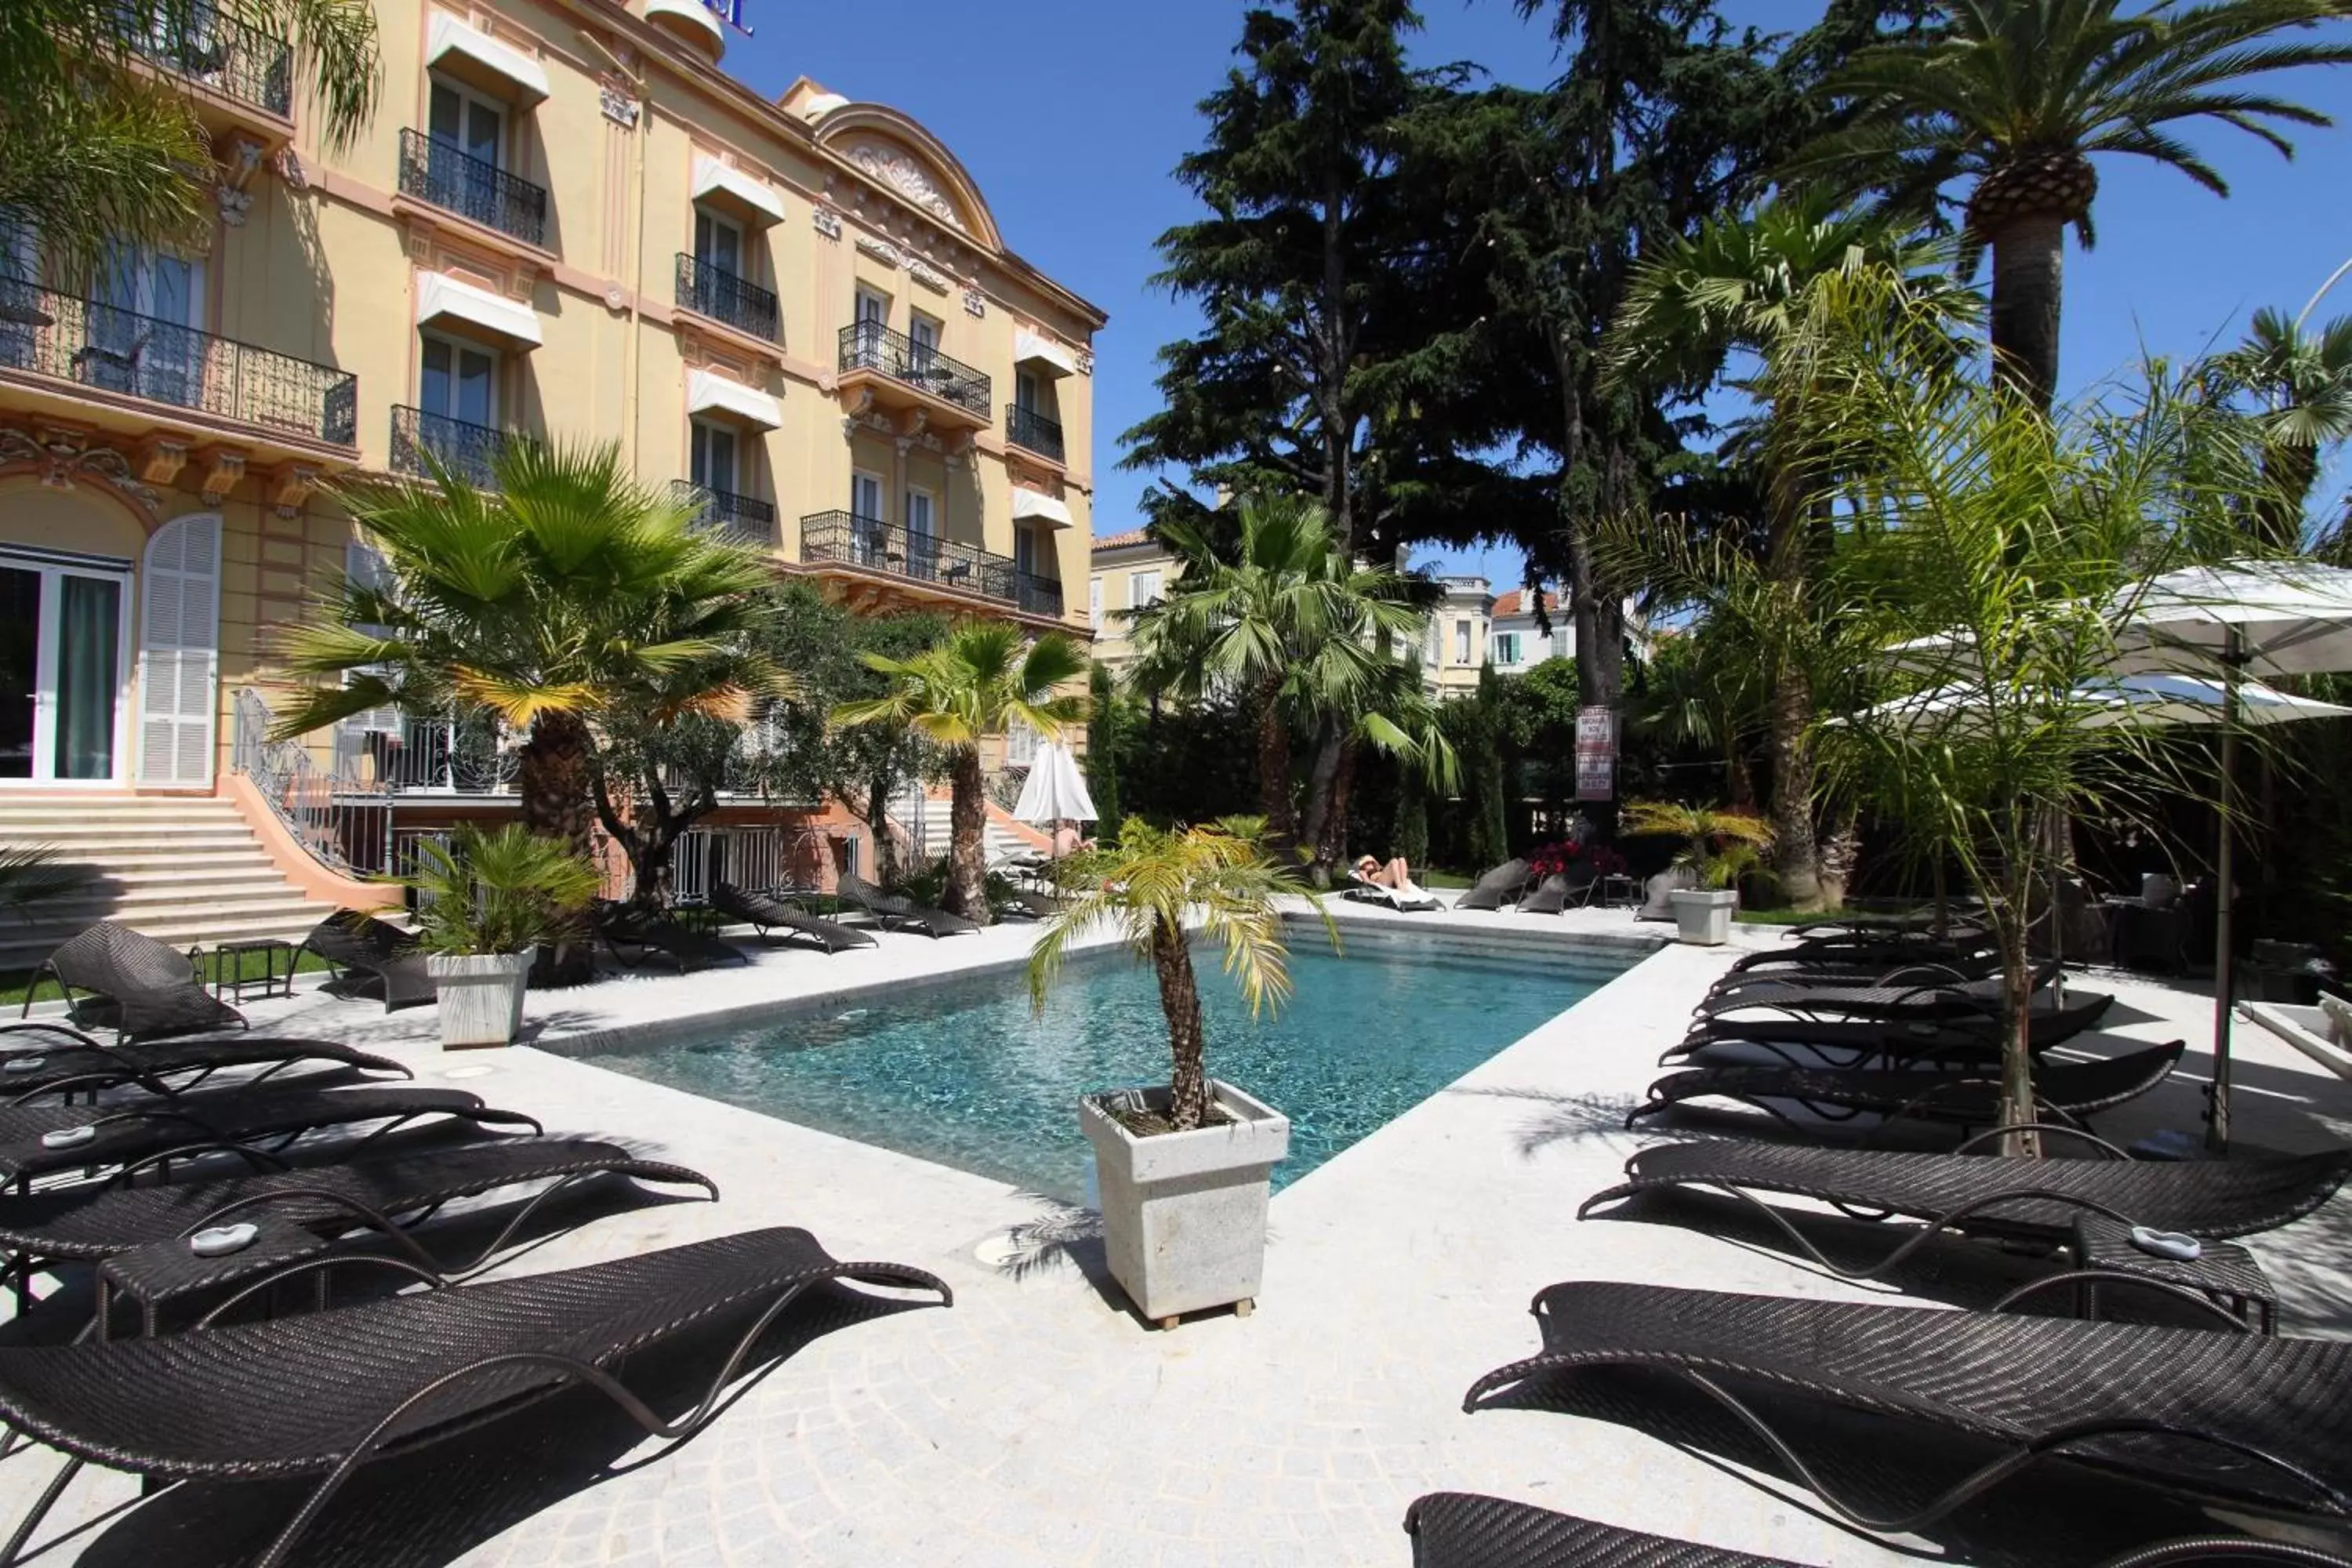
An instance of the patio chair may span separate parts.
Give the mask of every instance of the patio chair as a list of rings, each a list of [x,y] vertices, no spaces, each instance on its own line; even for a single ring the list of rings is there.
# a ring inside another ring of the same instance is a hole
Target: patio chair
[[[972,921],[887,892],[852,873],[841,872],[836,879],[837,894],[858,906],[886,929],[917,930],[935,939],[950,934],[979,931],[982,928]]]
[[[316,953],[336,972],[330,984],[345,993],[371,986],[380,991],[386,1013],[404,1005],[435,1001],[438,985],[428,972],[416,935],[360,910],[345,908],[313,927],[295,957],[299,966],[301,951]]]
[[[128,1103],[77,1107],[16,1107],[0,1110],[0,1182],[14,1182],[23,1191],[33,1178],[62,1171],[144,1164],[214,1152],[243,1152],[258,1140],[278,1140],[278,1149],[313,1131],[383,1123],[352,1147],[362,1148],[394,1129],[426,1116],[448,1116],[481,1125],[523,1126],[537,1133],[544,1131],[533,1117],[488,1107],[474,1094],[456,1089],[378,1087],[324,1089],[271,1085],[254,1089],[228,1089]]]
[[[2114,1159],[2015,1159],[1968,1152],[2002,1135],[2000,1130],[1980,1134],[1952,1153],[1818,1148],[1753,1140],[1721,1139],[1657,1145],[1637,1152],[1624,1166],[1625,1182],[1586,1199],[1577,1213],[1581,1219],[1601,1206],[1660,1190],[1701,1189],[1727,1194],[1770,1222],[1821,1267],[1851,1279],[1880,1277],[1943,1232],[2056,1248],[2070,1240],[2076,1218],[2088,1215],[2216,1240],[2276,1228],[2318,1209],[2352,1174],[2352,1148],[2292,1157],[2242,1157],[2212,1162],[2137,1161],[2079,1131],[2052,1128],[2044,1135],[2068,1146],[2106,1152]],[[1859,1267],[1833,1263],[1778,1208],[1760,1200],[1758,1192],[1811,1199],[1855,1215],[1902,1216],[1923,1223],[1902,1230],[1882,1258]]]
[[[1713,983],[1705,994],[1712,1001],[1776,986],[1796,986],[1812,989],[1872,989],[1933,984],[1961,984],[1998,977],[2000,961],[1998,954],[1982,954],[1945,960],[1812,967],[1727,973]]]
[[[2340,1395],[2352,1378],[2352,1342],[1868,1303],[1764,1297],[1643,1285],[1580,1282],[1552,1285],[1536,1298],[1544,1351],[1479,1378],[1465,1398],[1465,1410],[1486,1408],[1500,1393],[1597,1368],[1643,1368],[1680,1377],[1726,1407],[1839,1518],[1866,1530],[1903,1533],[1926,1525],[2037,1461],[2063,1458],[2168,1490],[2338,1520],[2352,1517],[2352,1408]],[[1819,1422],[1816,1400],[1841,1405],[1953,1439],[1955,1479],[1928,1501],[1895,1518],[1865,1515],[1830,1491],[1789,1440]],[[1786,1436],[1770,1419],[1792,1395],[1800,1407]]]
[[[1752,1107],[1801,1131],[1817,1131],[1777,1108],[1775,1101],[1796,1103],[1822,1121],[1844,1121],[1870,1112],[1888,1121],[1912,1117],[1977,1127],[2000,1120],[2000,1089],[1997,1063],[1958,1073],[1898,1069],[1864,1069],[1754,1065],[1710,1066],[1671,1073],[1649,1085],[1648,1098],[1626,1114],[1629,1130],[1640,1120],[1703,1099],[1727,1099]],[[2070,1123],[2152,1091],[2171,1073],[2185,1049],[2185,1041],[2177,1042],[2087,1062],[2039,1062],[2033,1074],[2036,1110]]]
[[[1413,1541],[1413,1568],[1798,1568],[1788,1562],[1607,1525],[1527,1504],[1478,1494],[1446,1492],[1423,1495],[1410,1505],[1403,1526]],[[2100,1568],[2174,1568],[2178,1564],[2240,1562],[2280,1564],[2284,1568],[2352,1568],[2352,1562],[2311,1545],[2252,1537],[2216,1535],[2137,1546],[2107,1560]]]
[[[674,963],[681,974],[698,967],[729,963],[749,964],[751,959],[743,950],[708,931],[697,930],[667,915],[648,916],[627,905],[601,901],[592,910],[594,931],[615,960],[625,968],[636,968],[658,952]]]
[[[2003,982],[1998,975],[1979,980],[1879,986],[1801,984],[1791,982],[1762,982],[1704,1000],[1695,1013],[1701,1018],[1759,1008],[1794,1013],[1908,1021],[1984,1015],[2001,1005]],[[2054,964],[2036,973],[2030,1007],[2096,1019],[2114,1003],[2111,994],[2084,993],[2061,1001],[2056,988],[2057,973]]]
[[[1652,876],[1645,884],[1643,902],[1634,911],[1635,921],[1672,921],[1677,918],[1671,901],[1672,891],[1696,889],[1698,884],[1697,873],[1689,867],[1675,866]]]
[[[352,1474],[371,1460],[404,1454],[503,1417],[524,1405],[575,1386],[600,1392],[653,1436],[682,1442],[726,1409],[725,1392],[783,1310],[811,1287],[835,1280],[936,1293],[940,1305],[951,1304],[950,1288],[930,1273],[901,1264],[835,1261],[804,1229],[752,1231],[569,1270],[415,1292],[313,1314],[202,1329],[175,1336],[0,1352],[0,1420],[69,1458],[0,1552],[0,1563],[14,1563],[83,1463],[130,1472],[151,1483],[312,1477],[316,1485],[260,1559],[261,1568],[278,1565]],[[699,1403],[666,1421],[623,1381],[630,1358],[697,1330],[732,1334],[712,1342],[715,1367]]]
[[[1780,968],[1798,969],[1877,964],[1890,968],[1911,962],[1937,963],[1972,955],[1988,948],[1990,935],[1980,928],[1955,928],[1942,938],[1930,934],[1829,934],[1799,940],[1789,944],[1743,955],[1732,963],[1730,972],[1746,973]]]
[[[771,930],[781,930],[808,940],[828,953],[877,945],[872,935],[840,923],[814,917],[796,906],[764,893],[749,892],[724,881],[714,884],[710,896],[712,907],[730,919],[751,925],[761,939],[766,940]]]
[[[1789,1054],[1790,1047],[1802,1047],[1842,1066],[1892,1066],[1918,1061],[1965,1062],[1974,1059],[1998,1059],[2000,1050],[2000,1018],[1990,1007],[1976,1014],[1904,1021],[1877,1019],[1841,1020],[1793,1016],[1762,1018],[1708,1017],[1696,1022],[1687,1036],[1661,1055],[1660,1066],[1714,1047],[1737,1044],[1762,1047],[1795,1065],[1806,1065]],[[2088,1031],[2099,1016],[2087,1008],[2059,1009],[2036,1005],[2029,1016],[2028,1047],[2036,1054]]]
[[[1393,888],[1375,882],[1351,872],[1344,897],[1350,900],[1380,905],[1400,912],[1426,912],[1444,909],[1444,903],[1431,893],[1408,880],[1403,888]]]
[[[1526,859],[1516,858],[1507,861],[1479,877],[1472,888],[1464,892],[1453,906],[1456,910],[1498,910],[1503,902],[1515,900],[1524,893],[1529,879],[1530,868]]]
[[[196,980],[190,957],[155,939],[115,922],[101,921],[90,925],[58,947],[35,973],[19,1015],[26,1017],[45,979],[54,981],[68,1003],[69,1020],[81,1028],[111,1027],[122,1044],[247,1024],[242,1015],[215,999]]]
[[[1570,904],[1584,906],[1599,880],[1597,871],[1588,865],[1579,865],[1567,872],[1547,876],[1534,892],[1524,897],[1519,905],[1520,912],[1559,914]]]
[[[247,1088],[297,1064],[318,1062],[355,1072],[413,1077],[412,1069],[394,1060],[330,1041],[242,1036],[213,1040],[169,1040],[147,1046],[112,1047],[64,1024],[35,1021],[0,1024],[0,1039],[17,1036],[33,1044],[8,1046],[0,1050],[0,1095],[12,1104],[46,1093],[72,1094],[135,1084],[158,1093],[180,1093],[194,1089],[214,1074],[226,1069],[258,1066],[265,1070],[238,1082]]]

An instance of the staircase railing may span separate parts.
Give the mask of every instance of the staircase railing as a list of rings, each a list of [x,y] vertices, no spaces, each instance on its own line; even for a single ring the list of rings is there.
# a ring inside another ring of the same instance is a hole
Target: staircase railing
[[[234,704],[233,770],[248,780],[298,843],[320,864],[341,873],[365,876],[389,869],[393,833],[394,799],[383,787],[337,769],[321,769],[301,742],[271,739],[272,712],[257,690],[239,689]]]

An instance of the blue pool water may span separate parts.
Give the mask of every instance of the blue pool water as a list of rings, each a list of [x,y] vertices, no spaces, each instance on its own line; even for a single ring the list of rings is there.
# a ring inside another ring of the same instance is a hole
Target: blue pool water
[[[1076,1202],[1086,1201],[1091,1158],[1076,1113],[1082,1093],[1167,1081],[1166,1035],[1151,971],[1118,953],[1074,958],[1042,1013],[1034,1013],[1021,973],[982,975],[834,1014],[798,1014],[777,1023],[701,1041],[589,1058],[612,1069]],[[1292,961],[1297,994],[1277,1018],[1254,1020],[1208,952],[1199,953],[1211,1071],[1284,1110],[1294,1122],[1289,1159],[1274,1173],[1276,1188],[1307,1173],[1594,990],[1622,964],[1599,952],[1574,963],[1434,959],[1366,942],[1342,959],[1301,943]]]

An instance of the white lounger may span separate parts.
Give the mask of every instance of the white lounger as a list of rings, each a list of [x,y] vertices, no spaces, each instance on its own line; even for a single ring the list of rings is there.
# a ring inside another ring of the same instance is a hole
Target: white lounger
[[[1408,912],[1435,910],[1444,908],[1443,902],[1428,891],[1408,881],[1402,889],[1393,889],[1351,873],[1345,896],[1350,900],[1381,904],[1393,910]]]

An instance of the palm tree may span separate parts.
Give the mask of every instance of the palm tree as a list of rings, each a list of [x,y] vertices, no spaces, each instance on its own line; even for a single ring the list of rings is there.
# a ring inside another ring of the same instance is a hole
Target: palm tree
[[[1161,828],[1133,816],[1119,826],[1116,847],[1086,854],[1065,865],[1064,886],[1076,889],[1033,946],[1028,972],[1033,1000],[1041,1006],[1074,940],[1101,926],[1112,926],[1130,951],[1154,965],[1172,1055],[1168,1131],[1185,1131],[1200,1127],[1208,1109],[1203,1018],[1186,931],[1187,920],[1197,921],[1202,935],[1224,948],[1224,964],[1255,1014],[1280,1006],[1291,992],[1279,896],[1300,895],[1320,914],[1336,951],[1339,934],[1316,896],[1268,849],[1263,819],[1236,817],[1189,827]]]
[[[906,724],[949,753],[951,789],[951,837],[946,905],[951,911],[984,924],[991,919],[985,890],[985,796],[979,749],[982,738],[1004,733],[1015,720],[1025,723],[1045,739],[1057,739],[1066,726],[1083,722],[1088,710],[1085,696],[1055,690],[1087,675],[1089,658],[1078,643],[1056,632],[1026,643],[1021,630],[1003,621],[972,621],[958,625],[938,645],[907,658],[868,653],[864,662],[890,681],[890,689],[877,699],[838,704],[831,714],[835,724]]]
[[[2097,154],[2141,156],[2178,170],[2220,196],[2230,193],[2220,173],[2172,131],[2183,121],[2210,119],[2248,132],[2291,157],[2294,147],[2274,125],[2327,126],[2329,117],[2290,100],[2248,90],[2246,79],[2273,70],[2352,60],[2352,44],[2285,37],[2346,15],[2340,0],[2159,0],[2124,15],[2124,0],[1951,0],[1940,31],[1859,51],[1822,88],[1844,108],[1846,122],[1797,154],[1791,174],[1829,175],[1844,189],[1880,188],[1899,206],[1932,206],[1953,181],[1971,181],[1960,204],[1969,252],[1992,251],[1991,342],[1999,370],[2045,411],[2056,390],[2064,231],[2071,226],[2085,247],[2093,242]]]
[[[2352,436],[2352,317],[2339,317],[2314,334],[2279,310],[2266,308],[2255,311],[2243,343],[2220,358],[2217,368],[2227,382],[2253,395],[2261,403],[2263,490],[2252,507],[2252,520],[2264,545],[2293,553],[2301,544],[2306,505],[2318,477],[2322,448]]]
[[[667,723],[697,712],[742,722],[761,698],[789,694],[793,683],[752,646],[774,577],[765,555],[695,529],[695,512],[630,478],[614,444],[582,448],[515,440],[499,457],[495,489],[479,489],[436,465],[431,482],[355,486],[344,491],[345,508],[383,560],[383,581],[327,590],[320,618],[282,634],[277,645],[293,672],[341,682],[310,689],[274,728],[278,738],[292,738],[385,703],[414,712],[484,710],[527,736],[518,756],[519,817],[527,829],[585,851],[593,818],[591,777],[599,725],[615,721]]]
[[[194,50],[213,47],[240,26],[289,42],[289,78],[307,85],[309,121],[330,152],[347,147],[372,117],[382,87],[375,18],[367,0],[128,0],[121,4],[71,0],[9,0],[0,6],[0,213],[37,231],[55,268],[76,285],[99,270],[110,243],[202,247],[215,221],[212,148],[174,68]],[[131,68],[138,56],[159,57],[166,69],[152,74]]]
[[[1423,622],[1420,585],[1391,570],[1354,563],[1321,506],[1302,497],[1284,494],[1246,497],[1238,506],[1238,542],[1221,552],[1205,529],[1185,521],[1162,521],[1158,540],[1181,562],[1180,574],[1166,598],[1131,613],[1139,685],[1190,697],[1238,693],[1255,720],[1260,797],[1271,840],[1286,845],[1295,839],[1291,737],[1293,721],[1337,717],[1346,724],[1369,712],[1394,639],[1417,640]]]

